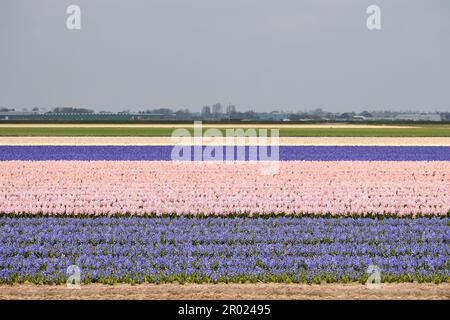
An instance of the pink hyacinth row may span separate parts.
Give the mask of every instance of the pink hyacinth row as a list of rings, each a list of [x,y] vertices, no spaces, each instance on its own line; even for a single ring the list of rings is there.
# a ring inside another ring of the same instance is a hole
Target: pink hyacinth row
[[[237,162],[232,164],[205,162],[184,163],[163,161],[93,161],[7,161],[0,166],[0,212],[20,214],[26,213],[59,215],[70,214],[104,215],[117,214],[201,214],[224,215],[235,213],[331,214],[336,215],[358,214],[435,215],[446,215],[450,210],[450,162],[306,162],[298,161],[280,162],[279,173],[273,176],[261,174],[261,163]]]

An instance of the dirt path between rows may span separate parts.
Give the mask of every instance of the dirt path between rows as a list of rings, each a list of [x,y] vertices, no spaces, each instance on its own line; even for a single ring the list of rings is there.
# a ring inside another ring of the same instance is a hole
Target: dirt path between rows
[[[82,285],[80,289],[69,289],[64,285],[55,286],[26,284],[16,285],[0,285],[0,299],[140,299],[228,299],[232,300],[269,299],[356,299],[438,299],[450,300],[450,283],[434,284],[403,283],[399,284],[382,284],[381,288],[375,289],[370,289],[360,284],[326,284],[318,285],[296,284],[259,284],[165,284],[157,285],[149,284],[133,285],[120,284],[111,286],[98,284]]]
[[[231,139],[230,143],[225,139],[216,138],[208,140],[206,138],[199,144],[210,145],[261,145],[274,144],[285,145],[336,146],[436,146],[450,146],[450,137],[281,137],[277,140],[268,139],[265,141],[258,139],[253,140],[247,137],[244,139]],[[0,145],[83,145],[92,145],[96,146],[101,145],[179,145],[181,141],[186,144],[186,140],[173,139],[170,137],[112,137],[45,137],[31,136],[29,137],[0,137]],[[199,145],[194,139],[189,139],[187,144],[194,145]]]

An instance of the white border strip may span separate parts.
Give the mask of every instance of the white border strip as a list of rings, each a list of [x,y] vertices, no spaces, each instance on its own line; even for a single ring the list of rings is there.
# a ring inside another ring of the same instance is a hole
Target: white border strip
[[[296,146],[450,146],[450,137],[279,137],[279,145]],[[31,136],[29,137],[0,137],[0,145],[7,146],[46,145],[97,145],[101,146],[108,145],[172,145],[177,144],[169,137],[78,137],[45,137]],[[236,140],[234,143],[228,143],[224,141],[223,145],[243,145]],[[252,145],[256,143],[247,138],[244,145]],[[196,145],[195,139],[191,139],[191,145]],[[270,145],[270,138],[268,140]]]

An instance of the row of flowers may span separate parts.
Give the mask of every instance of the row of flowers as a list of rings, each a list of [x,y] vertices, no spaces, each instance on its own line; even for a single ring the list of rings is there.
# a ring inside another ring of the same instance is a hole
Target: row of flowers
[[[69,276],[66,272],[68,266],[75,265],[80,269],[81,281],[85,283],[94,282],[110,283],[121,282],[135,283],[188,282],[306,282],[310,283],[331,282],[365,282],[370,274],[366,273],[369,266],[376,265],[381,273],[381,281],[386,282],[396,281],[445,282],[450,281],[448,228],[450,224],[450,218],[438,218],[398,219],[338,218],[334,219],[281,217],[263,218],[217,218],[211,217],[203,219],[171,218],[106,217],[82,219],[76,218],[16,218],[0,217],[0,283],[13,283],[29,281],[35,283],[64,283]]]
[[[200,152],[204,157],[209,156],[209,150],[223,154],[223,159],[248,160],[261,160],[266,153],[279,152],[279,160],[284,161],[302,160],[307,161],[450,161],[450,146],[444,146],[280,146],[278,150],[265,147],[252,147],[246,146],[244,159],[238,157],[238,147],[231,149],[223,146],[216,148],[205,148]],[[0,161],[23,160],[141,160],[163,161],[174,160],[173,156],[174,146],[50,146],[0,146]],[[205,157],[195,158],[194,147],[182,148],[176,147],[179,149],[190,150],[192,160],[203,160]],[[250,156],[254,153],[258,156]]]
[[[6,161],[0,167],[0,212],[5,214],[80,215],[113,215],[118,214],[145,215],[149,214],[162,215],[168,214],[189,215],[269,214],[302,215],[308,214],[337,215],[387,215],[408,216],[437,215],[448,216],[450,209],[450,162],[367,162],[363,161],[343,162],[311,162],[295,161],[279,162],[279,174],[267,176],[260,173],[260,162],[237,162],[230,164],[207,162],[122,161]]]

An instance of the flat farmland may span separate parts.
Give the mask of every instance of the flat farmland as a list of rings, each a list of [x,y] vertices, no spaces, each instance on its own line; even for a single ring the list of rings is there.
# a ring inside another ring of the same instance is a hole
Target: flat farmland
[[[225,134],[227,129],[264,129],[280,129],[277,157],[247,158],[251,150],[268,150],[260,147],[269,142],[252,141],[258,148],[250,149],[251,141],[243,138],[244,152],[239,156],[232,151],[231,163],[208,157],[208,141],[202,140],[202,157],[195,157],[195,149],[182,149],[190,155],[187,161],[177,161],[172,154],[178,143],[171,138],[174,129],[186,128],[193,135],[194,125],[180,124],[0,124],[0,287],[0,299],[380,299],[450,299],[450,286],[448,233],[450,225],[450,125],[282,124],[203,124],[203,131],[214,128]],[[67,284],[80,283],[81,290],[69,290]],[[213,154],[228,153],[230,149],[218,147]]]
[[[450,125],[424,125],[394,126],[372,125],[291,125],[245,125],[241,124],[235,125],[232,124],[228,125],[218,124],[216,125],[203,125],[204,131],[210,128],[215,128],[222,131],[225,136],[226,128],[253,129],[279,129],[279,135],[282,137],[450,137]],[[193,135],[193,125],[76,125],[19,125],[0,125],[0,136],[115,136],[156,137],[166,137],[171,135],[175,129],[183,128],[188,130]]]

